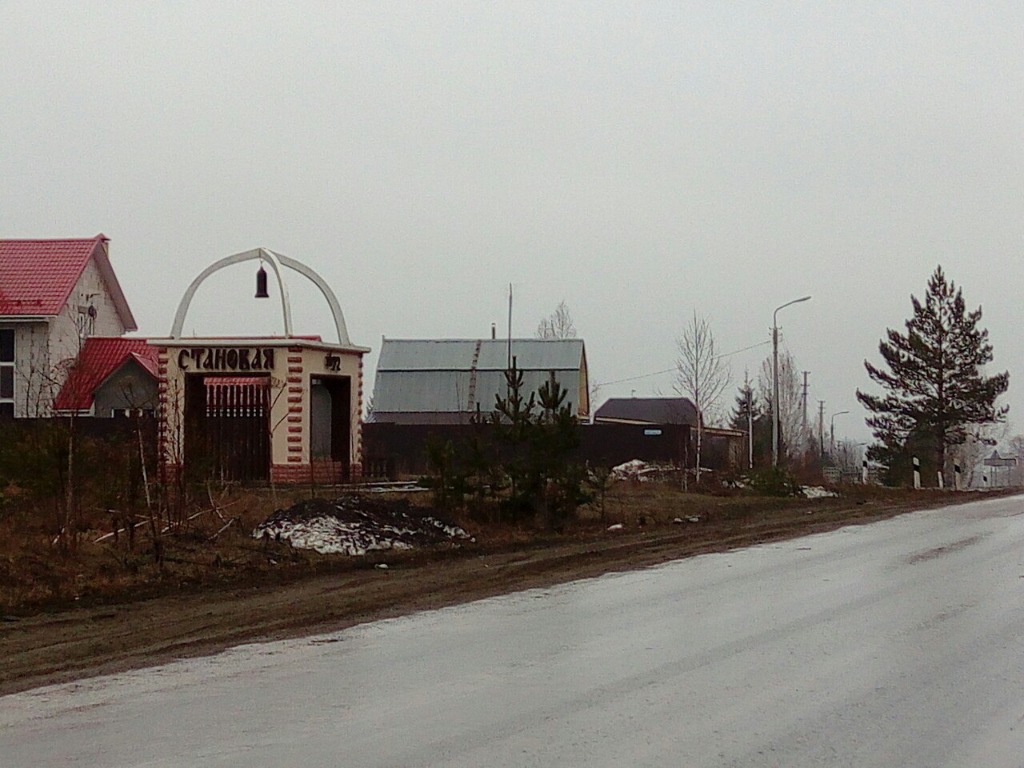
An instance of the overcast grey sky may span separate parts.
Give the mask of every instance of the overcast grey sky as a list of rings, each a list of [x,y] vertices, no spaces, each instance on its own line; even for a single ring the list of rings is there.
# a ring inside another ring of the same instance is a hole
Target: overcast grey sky
[[[367,370],[373,371],[381,338],[486,337],[493,321],[505,330],[507,284],[515,284],[514,334],[530,337],[540,319],[565,299],[587,348],[593,382],[608,382],[670,368],[676,356],[675,341],[693,310],[709,317],[723,351],[767,341],[773,308],[809,292],[814,300],[781,311],[780,326],[800,369],[810,371],[810,402],[825,400],[826,421],[837,410],[836,434],[868,439],[853,391],[870,385],[863,367],[887,327],[901,327],[937,263],[963,288],[969,306],[982,305],[999,369],[1011,372],[1010,419],[1024,427],[1024,340],[1020,339],[1024,173],[1024,3],[846,2],[448,3],[45,3],[0,1],[0,237],[110,237],[114,266],[145,335],[167,335],[177,303],[192,277],[219,257],[262,245],[307,263],[326,278],[339,296],[353,341],[372,348]],[[221,273],[199,292],[185,328],[206,334],[281,330],[275,303],[252,300],[254,266],[246,264]],[[332,336],[327,306],[295,276],[297,330]],[[601,387],[597,397],[672,393],[669,374]],[[731,358],[737,384],[771,349],[763,346]]]

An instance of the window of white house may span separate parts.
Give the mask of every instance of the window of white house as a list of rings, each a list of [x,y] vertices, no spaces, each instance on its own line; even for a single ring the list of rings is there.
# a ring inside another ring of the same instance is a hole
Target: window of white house
[[[14,411],[14,363],[15,359],[14,338],[14,329],[0,329],[0,417],[13,417]]]

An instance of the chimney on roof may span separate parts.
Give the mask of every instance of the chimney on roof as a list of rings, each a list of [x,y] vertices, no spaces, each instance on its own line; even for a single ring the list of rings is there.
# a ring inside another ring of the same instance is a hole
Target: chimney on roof
[[[494,340],[496,339],[496,324],[492,322],[491,327],[491,339]]]

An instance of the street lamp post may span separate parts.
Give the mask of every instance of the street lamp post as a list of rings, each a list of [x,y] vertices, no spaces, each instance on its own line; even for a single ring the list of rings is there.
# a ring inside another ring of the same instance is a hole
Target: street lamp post
[[[778,355],[778,334],[777,315],[779,311],[791,305],[809,300],[812,296],[808,295],[788,302],[776,308],[773,314],[772,339],[773,349],[773,390],[772,413],[773,439],[773,448],[772,461],[773,467],[777,467],[779,458],[780,417],[779,398]]]
[[[830,422],[830,456],[834,455],[834,421],[837,416],[847,414],[850,412],[848,410],[844,410],[832,414]]]

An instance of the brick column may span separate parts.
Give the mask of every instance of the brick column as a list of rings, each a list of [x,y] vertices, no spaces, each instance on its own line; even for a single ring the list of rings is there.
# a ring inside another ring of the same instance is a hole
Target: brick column
[[[168,390],[167,373],[168,368],[169,352],[167,347],[158,347],[157,352],[157,387],[158,391],[157,414],[157,442],[158,462],[161,472],[174,471],[175,465],[169,454],[170,448],[168,441],[168,420],[171,416]]]
[[[362,476],[362,437],[364,378],[364,360],[361,354],[359,360],[357,387],[356,418],[353,427],[355,434],[355,452],[350,468],[350,479],[353,483]]]
[[[285,389],[287,410],[285,435],[287,455],[285,464],[271,464],[272,481],[286,484],[309,481],[309,466],[302,461],[302,447],[305,436],[304,420],[305,404],[303,396],[303,379],[304,373],[302,347],[288,347]]]
[[[287,444],[288,455],[287,460],[289,464],[300,464],[302,460],[302,443],[304,435],[303,418],[305,405],[303,401],[303,366],[302,347],[290,347],[288,351],[287,364],[286,395],[288,404],[287,431]]]

